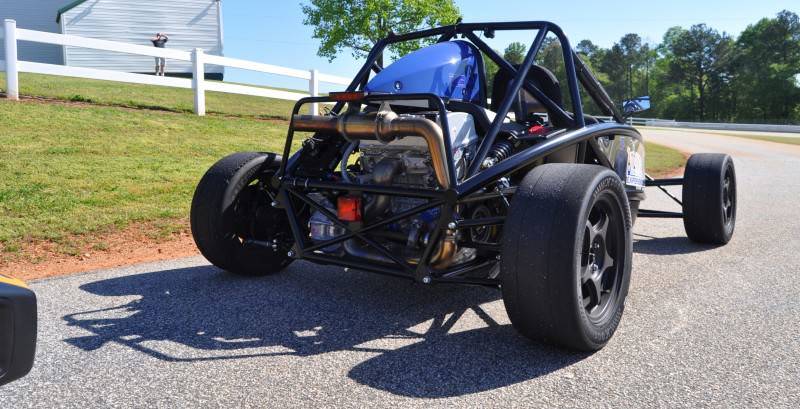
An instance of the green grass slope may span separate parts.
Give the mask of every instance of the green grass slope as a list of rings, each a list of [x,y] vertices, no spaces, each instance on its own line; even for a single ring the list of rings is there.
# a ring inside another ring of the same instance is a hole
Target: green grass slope
[[[72,234],[82,234],[113,226],[121,227],[131,222],[186,217],[194,186],[207,168],[224,155],[243,150],[280,151],[285,135],[284,123],[210,116],[202,118],[191,115],[119,108],[37,103],[17,103],[0,100],[0,175],[0,246],[7,250],[19,248],[19,240],[46,239],[58,241]]]

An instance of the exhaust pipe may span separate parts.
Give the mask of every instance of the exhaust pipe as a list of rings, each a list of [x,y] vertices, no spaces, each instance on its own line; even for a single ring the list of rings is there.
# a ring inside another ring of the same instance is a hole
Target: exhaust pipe
[[[432,164],[438,184],[444,189],[450,189],[450,179],[446,160],[444,138],[442,129],[437,123],[426,118],[414,117],[401,117],[391,110],[382,110],[375,114],[348,113],[339,116],[295,115],[292,120],[295,131],[314,132],[337,132],[349,141],[360,140],[377,140],[384,143],[388,143],[400,137],[411,136],[418,136],[425,139],[431,156]]]
[[[436,122],[420,117],[401,117],[391,110],[383,109],[378,112],[369,114],[349,113],[338,116],[294,115],[292,121],[294,130],[304,132],[337,132],[349,141],[362,140],[377,140],[383,143],[389,143],[400,137],[417,136],[424,138],[431,156],[432,165],[438,184],[444,189],[451,188],[449,173],[446,161],[444,138],[442,129]],[[432,257],[431,264],[436,268],[445,268],[450,265],[457,250],[454,233],[448,231]],[[360,245],[356,239],[350,239],[343,244],[346,253],[354,256],[378,262],[391,263],[389,259]],[[388,167],[381,170],[381,177],[379,183],[392,178],[399,169]],[[379,211],[387,205],[389,201],[381,200],[371,211]],[[417,264],[419,260],[410,258],[406,260],[412,264]]]

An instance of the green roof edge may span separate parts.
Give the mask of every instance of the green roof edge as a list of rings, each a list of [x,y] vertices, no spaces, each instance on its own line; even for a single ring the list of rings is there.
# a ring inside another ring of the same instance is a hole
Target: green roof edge
[[[60,21],[61,15],[87,1],[88,0],[76,0],[59,9],[57,12],[56,22],[60,24]]]

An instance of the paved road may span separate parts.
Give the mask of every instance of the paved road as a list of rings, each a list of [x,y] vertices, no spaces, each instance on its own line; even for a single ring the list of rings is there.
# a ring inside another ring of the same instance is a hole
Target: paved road
[[[40,297],[41,330],[36,367],[27,378],[0,389],[0,408],[122,406],[126,407],[235,406],[262,407],[557,407],[794,407],[800,402],[800,245],[797,201],[800,197],[800,148],[725,136],[651,130],[649,139],[694,151],[722,151],[734,154],[740,183],[740,211],[736,234],[729,246],[717,248],[692,244],[685,239],[681,221],[640,220],[635,229],[635,271],[623,323],[610,344],[599,353],[576,355],[527,341],[512,331],[496,290],[447,286],[427,287],[369,274],[296,263],[283,274],[259,279],[243,279],[225,275],[197,257],[40,281],[33,284]],[[650,207],[670,208],[670,202],[651,192]]]

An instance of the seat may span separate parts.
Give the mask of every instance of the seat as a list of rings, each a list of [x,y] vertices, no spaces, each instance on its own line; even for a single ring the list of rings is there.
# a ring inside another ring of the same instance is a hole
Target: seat
[[[555,75],[547,69],[541,66],[533,64],[530,69],[527,78],[530,81],[548,97],[559,106],[563,108],[561,89],[559,82]],[[518,122],[526,122],[531,114],[538,112],[546,112],[547,108],[532,95],[523,89],[519,93],[512,105],[512,109]],[[506,97],[508,90],[513,78],[509,73],[504,70],[499,70],[495,76],[493,82],[492,99],[490,109],[494,111],[498,110],[501,103]],[[559,128],[568,126],[568,124],[559,123],[558,118],[553,115],[549,115],[552,126]],[[515,68],[519,68],[518,64]]]

